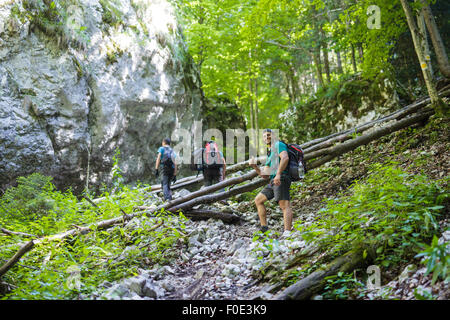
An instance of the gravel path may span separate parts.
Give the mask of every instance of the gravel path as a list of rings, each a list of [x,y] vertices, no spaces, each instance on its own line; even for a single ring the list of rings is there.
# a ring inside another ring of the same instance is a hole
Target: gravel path
[[[188,220],[184,231],[189,234],[188,245],[183,247],[178,258],[169,265],[156,267],[150,270],[142,270],[138,276],[123,280],[116,284],[104,283],[106,290],[100,298],[113,299],[131,299],[135,300],[144,299],[180,300],[191,299],[221,300],[226,299],[232,300],[251,299],[262,294],[264,298],[271,298],[271,295],[261,290],[268,284],[259,285],[258,280],[261,268],[269,261],[273,263],[280,262],[287,259],[291,254],[305,247],[305,242],[292,239],[278,239],[281,233],[283,224],[281,211],[277,209],[269,216],[270,238],[252,241],[254,236],[258,231],[259,222],[256,211],[239,212],[244,221],[237,225],[224,224],[221,220],[194,221]],[[236,212],[242,209],[242,203],[227,206]],[[269,256],[269,245],[273,254]]]

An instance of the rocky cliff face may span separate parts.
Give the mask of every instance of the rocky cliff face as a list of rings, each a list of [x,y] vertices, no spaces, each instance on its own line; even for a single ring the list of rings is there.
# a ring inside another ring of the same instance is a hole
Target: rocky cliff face
[[[4,188],[16,178],[36,171],[53,176],[57,186],[71,186],[80,191],[85,185],[88,176],[90,186],[111,182],[112,158],[116,149],[121,149],[120,166],[126,181],[147,181],[152,175],[157,148],[165,136],[170,136],[175,128],[189,128],[198,117],[203,103],[199,80],[189,57],[172,8],[167,1],[121,0],[75,0],[69,1],[10,1],[0,5],[0,187]]]

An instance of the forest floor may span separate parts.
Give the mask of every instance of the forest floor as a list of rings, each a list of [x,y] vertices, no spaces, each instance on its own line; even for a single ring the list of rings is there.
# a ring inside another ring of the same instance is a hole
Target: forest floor
[[[140,275],[117,284],[105,283],[102,298],[111,299],[250,299],[258,298],[271,299],[286,285],[277,285],[270,281],[276,272],[265,274],[268,265],[281,265],[300,252],[313,251],[295,231],[288,239],[280,239],[283,227],[282,211],[273,203],[268,203],[269,234],[264,236],[259,231],[259,221],[252,199],[257,191],[230,199],[229,205],[218,204],[213,207],[219,210],[231,211],[241,216],[242,220],[239,224],[225,224],[219,220],[195,221],[189,220],[186,224],[186,230],[189,234],[188,244],[180,247],[179,257],[168,265],[156,267],[150,270],[142,270]],[[292,185],[291,193],[295,224],[307,224],[320,218],[320,210],[325,204],[324,199],[340,197],[348,192],[349,188],[355,181],[364,179],[373,163],[386,163],[394,161],[404,170],[413,174],[425,174],[431,181],[449,176],[450,162],[450,120],[433,120],[432,125],[420,126],[393,133],[334,160],[308,173],[308,178]],[[432,285],[431,274],[425,275],[426,268],[419,258],[412,256],[409,260],[387,268],[381,268],[381,287],[370,290],[365,287],[345,291],[341,299],[414,299],[421,298],[450,299],[449,284],[439,280]],[[450,242],[448,203],[439,222],[441,241]],[[365,277],[358,276],[366,270],[358,270],[354,272],[355,280],[362,282]],[[132,292],[133,282],[141,283],[138,292]],[[324,253],[319,252],[312,261],[318,261]],[[313,299],[327,299],[320,292]],[[301,279],[301,269],[297,280]]]

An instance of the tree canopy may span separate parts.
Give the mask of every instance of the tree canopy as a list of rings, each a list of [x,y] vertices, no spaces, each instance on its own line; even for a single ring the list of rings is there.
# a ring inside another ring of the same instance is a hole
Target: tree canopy
[[[182,21],[190,52],[200,71],[206,97],[222,96],[236,102],[246,116],[248,127],[259,128],[273,125],[288,106],[304,100],[345,75],[359,73],[366,79],[373,79],[381,73],[388,78],[394,75],[392,61],[395,56],[393,50],[401,34],[408,30],[404,13],[400,2],[387,0],[293,0],[248,0],[244,1],[232,0],[173,0]]]

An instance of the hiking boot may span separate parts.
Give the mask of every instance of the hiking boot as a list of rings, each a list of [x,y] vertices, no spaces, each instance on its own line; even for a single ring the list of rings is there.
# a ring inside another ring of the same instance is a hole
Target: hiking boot
[[[261,226],[260,229],[261,232],[263,233],[267,232],[269,228],[267,227],[269,226]]]
[[[286,230],[284,230],[284,231],[280,238],[282,240],[289,238],[292,234],[292,231]]]

